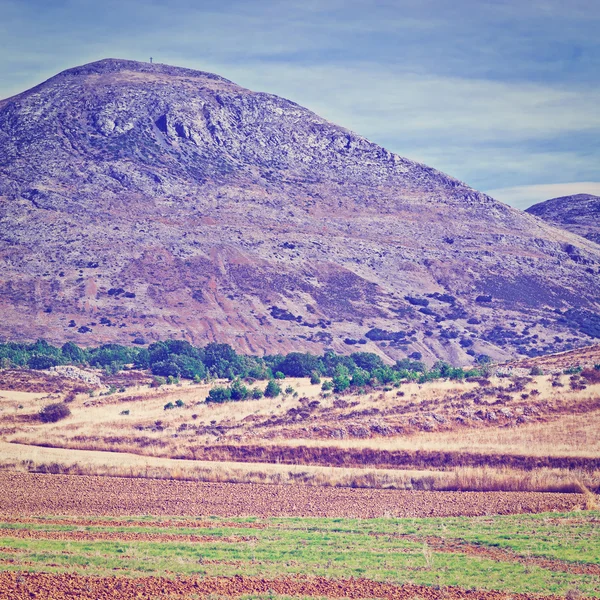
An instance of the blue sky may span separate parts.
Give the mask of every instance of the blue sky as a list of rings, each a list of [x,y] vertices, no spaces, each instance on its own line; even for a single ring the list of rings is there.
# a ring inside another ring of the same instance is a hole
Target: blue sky
[[[600,193],[600,0],[591,0],[305,0],[301,1],[249,0],[171,0],[166,4],[151,0],[106,0],[102,2],[83,0],[0,0],[0,98],[16,94],[67,68],[108,57],[155,61],[216,72],[244,86],[285,96],[399,154],[434,166],[505,202],[523,208],[539,200],[572,193]]]

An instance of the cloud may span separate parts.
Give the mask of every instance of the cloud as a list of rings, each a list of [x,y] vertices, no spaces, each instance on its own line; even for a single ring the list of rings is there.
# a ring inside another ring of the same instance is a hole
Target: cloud
[[[502,188],[488,190],[487,193],[496,199],[509,204],[518,208],[524,209],[539,202],[558,197],[580,194],[590,194],[600,196],[600,182],[595,182],[579,182],[550,184],[530,185]]]
[[[34,85],[63,69],[109,56],[161,62],[216,72],[246,87],[282,95],[402,155],[434,166],[484,190],[569,181],[585,181],[597,179],[600,121],[596,98],[600,97],[600,39],[597,35],[600,7],[598,0],[535,0],[525,3],[514,0],[382,0],[375,3],[365,0],[227,0],[172,0],[167,6],[158,0],[106,0],[103,4],[88,0],[27,1],[1,0],[0,36],[5,43],[0,51],[0,98],[12,95]]]

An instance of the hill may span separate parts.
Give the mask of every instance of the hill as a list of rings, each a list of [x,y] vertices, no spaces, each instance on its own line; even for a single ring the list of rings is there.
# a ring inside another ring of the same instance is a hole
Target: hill
[[[394,358],[422,355],[429,363],[440,357],[462,365],[483,353],[499,359],[571,349],[600,336],[600,247],[507,206],[434,169],[396,155],[286,99],[245,89],[217,75],[162,65],[107,59],[66,71],[17,96],[0,101],[0,311],[0,337],[16,340],[74,341],[83,345],[106,342],[139,343],[182,336],[194,343],[229,342],[239,351],[258,354],[305,350],[317,353],[328,347],[341,352],[361,348]]]
[[[600,196],[588,194],[577,194],[569,196],[560,197],[541,202],[529,207],[526,211],[550,223],[600,244]]]

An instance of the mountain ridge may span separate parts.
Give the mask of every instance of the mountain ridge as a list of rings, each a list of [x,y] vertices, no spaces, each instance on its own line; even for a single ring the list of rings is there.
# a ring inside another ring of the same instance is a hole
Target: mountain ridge
[[[594,245],[503,204],[430,167],[399,156],[283,98],[243,88],[220,76],[164,65],[109,59],[70,69],[25,92],[0,103],[0,206],[3,222],[0,232],[0,306],[6,316],[0,335],[17,339],[44,337],[56,342],[152,341],[164,337],[184,337],[194,342],[225,341],[244,352],[365,348],[393,358],[418,352],[430,361],[440,357],[465,363],[481,352],[501,358],[588,343],[580,321],[587,322],[600,312],[596,279],[600,254]],[[23,324],[23,312],[35,317]],[[515,321],[518,333],[506,325]]]
[[[556,226],[560,227],[594,242],[600,244],[600,196],[581,193],[572,195],[553,198],[536,204],[526,209],[527,213],[534,215]]]

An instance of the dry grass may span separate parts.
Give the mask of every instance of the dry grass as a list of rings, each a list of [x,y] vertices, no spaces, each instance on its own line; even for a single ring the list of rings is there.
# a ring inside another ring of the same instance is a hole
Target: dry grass
[[[565,469],[540,469],[529,471],[507,468],[477,468],[461,467],[445,471],[345,468],[258,463],[213,462],[169,459],[120,453],[49,448],[0,443],[0,469],[34,472],[169,479],[212,482],[295,484],[334,487],[382,488],[409,490],[455,491],[508,491],[571,492],[585,494],[586,507],[592,507],[596,497],[589,489],[600,489],[600,472],[575,472]]]
[[[492,454],[513,454],[525,456],[562,456],[595,457],[600,456],[600,410],[584,414],[563,414],[548,422],[527,424],[512,428],[492,428],[422,433],[413,434],[409,437],[398,437],[381,439],[347,440],[337,441],[304,439],[280,440],[272,441],[278,445],[335,446],[346,448],[375,448],[389,450],[424,450],[474,452]]]
[[[308,426],[346,423],[351,414],[358,425],[373,419],[395,418],[393,410],[406,405],[417,416],[461,400],[461,396],[480,390],[480,383],[439,381],[421,385],[413,383],[389,390],[344,397],[348,408],[334,408],[334,396],[323,397],[319,386],[311,385],[307,379],[287,379],[281,387],[292,386],[298,395],[218,405],[204,403],[211,385],[186,383],[153,389],[141,385],[107,396],[78,395],[69,405],[73,415],[55,424],[42,424],[26,418],[58,398],[41,393],[0,391],[0,440],[57,447],[43,450],[45,456],[33,456],[21,447],[19,455],[10,454],[13,444],[0,444],[0,464],[36,469],[53,468],[85,473],[184,478],[206,481],[237,481],[302,482],[311,485],[340,485],[410,489],[581,491],[581,485],[595,490],[599,487],[596,473],[581,474],[559,469],[539,469],[530,473],[513,469],[457,468],[447,471],[357,469],[249,463],[218,464],[191,460],[170,460],[176,457],[195,458],[196,449],[227,444],[311,446],[338,448],[368,448],[376,450],[423,450],[537,456],[600,457],[600,409],[577,414],[577,408],[598,399],[599,384],[588,385],[587,389],[571,389],[568,376],[561,376],[562,387],[552,387],[552,377],[540,376],[527,381],[525,393],[538,392],[522,401],[520,391],[506,405],[536,403],[544,413],[536,421],[513,425],[484,423],[457,427],[452,418],[435,432],[411,431],[407,434],[360,438],[310,437]],[[311,414],[311,420],[283,426],[270,425],[294,409],[300,408],[302,397],[321,402],[319,410]],[[492,378],[490,385],[501,391],[511,386],[511,379]],[[165,403],[183,400],[185,407],[164,411]],[[495,398],[486,396],[475,408],[492,406]],[[562,406],[561,412],[543,411],[545,405]],[[60,448],[69,448],[64,455],[50,455]],[[99,457],[78,450],[101,450]],[[379,410],[376,417],[368,416],[373,409]],[[403,412],[398,418],[409,419]]]

